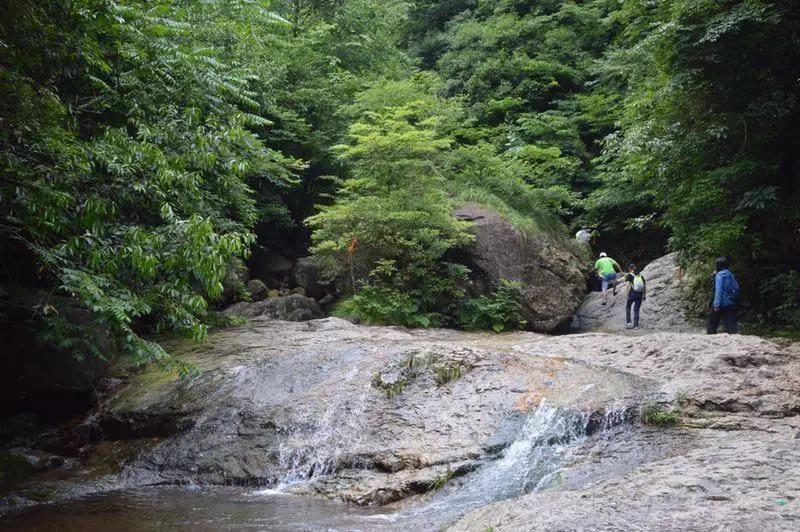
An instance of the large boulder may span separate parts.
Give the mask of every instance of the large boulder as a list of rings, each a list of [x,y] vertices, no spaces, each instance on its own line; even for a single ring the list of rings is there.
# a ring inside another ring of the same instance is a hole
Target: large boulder
[[[105,435],[158,438],[157,442],[128,468],[125,478],[132,483],[173,483],[273,485],[286,481],[293,492],[319,494],[362,504],[387,503],[430,490],[445,478],[465,474],[489,461],[512,442],[526,417],[534,412],[546,394],[548,405],[569,407],[578,403],[589,412],[602,412],[620,398],[636,399],[647,385],[644,379],[598,371],[587,365],[572,365],[557,357],[533,357],[510,350],[511,346],[544,339],[531,333],[476,335],[454,331],[364,327],[336,318],[294,324],[255,317],[245,326],[214,332],[201,347],[178,341],[166,347],[203,371],[197,379],[185,382],[153,372],[135,375],[102,405],[96,419]],[[591,388],[601,376],[614,385]]]
[[[455,211],[456,218],[473,222],[475,241],[468,251],[466,261],[473,273],[473,291],[478,295],[486,294],[503,279],[522,282],[523,314],[531,329],[540,332],[550,332],[567,323],[581,302],[586,290],[585,274],[581,270],[582,261],[556,239],[540,235],[530,235],[518,229],[498,214],[475,204],[466,204]]]
[[[290,282],[291,273],[293,266],[293,262],[285,256],[275,251],[258,246],[253,249],[253,253],[248,263],[251,276],[263,280],[268,286],[288,288]]]
[[[236,303],[225,310],[224,313],[230,316],[252,317],[263,316],[274,319],[289,321],[305,321],[324,317],[323,313],[318,304],[312,299],[299,294],[292,294],[287,296],[269,298],[261,301]]]
[[[459,529],[617,530],[632,522],[637,530],[649,530],[653,513],[664,530],[699,530],[709,522],[726,531],[750,511],[763,522],[792,517],[785,530],[797,529],[800,513],[790,497],[799,488],[797,435],[800,407],[800,352],[796,346],[746,336],[664,333],[634,338],[596,333],[548,337],[526,332],[497,334],[359,326],[334,318],[297,324],[258,318],[241,327],[214,331],[202,346],[175,340],[165,347],[202,371],[194,380],[152,369],[131,371],[119,368],[124,382],[113,390],[88,421],[110,442],[97,446],[84,468],[73,475],[83,486],[99,462],[123,468],[122,475],[103,477],[102,490],[167,483],[257,485],[367,504],[407,500],[406,510],[394,509],[392,529],[442,529],[471,509],[498,501],[457,524]],[[635,408],[653,405],[680,411],[681,427],[647,428],[633,423]],[[139,446],[135,458],[124,461],[106,445],[127,440]],[[365,519],[350,529],[372,529],[376,521]]]
[[[308,296],[319,299],[325,295],[326,291],[318,262],[312,257],[301,257],[296,262],[292,271],[292,279],[295,286],[303,288]]]
[[[246,286],[249,293],[252,301],[260,301],[266,299],[269,295],[269,289],[261,280],[257,279],[252,279],[247,282]]]
[[[641,271],[647,285],[647,298],[640,309],[640,329],[638,333],[661,331],[682,332],[698,332],[702,330],[701,324],[687,316],[687,302],[684,271],[679,266],[676,253],[671,253],[650,263]],[[602,298],[600,292],[587,295],[577,312],[573,324],[573,328],[580,331],[596,331],[617,332],[624,331],[626,323],[625,308],[627,299],[624,284],[620,284],[615,295],[609,292],[607,305],[602,305]]]

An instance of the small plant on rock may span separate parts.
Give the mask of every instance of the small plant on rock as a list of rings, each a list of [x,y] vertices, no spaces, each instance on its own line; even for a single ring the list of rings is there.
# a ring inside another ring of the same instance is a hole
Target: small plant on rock
[[[670,410],[666,410],[655,402],[648,402],[642,407],[640,414],[641,421],[645,424],[655,426],[668,426],[677,424],[680,420],[680,416],[678,412]]]
[[[448,468],[445,472],[435,478],[430,484],[430,489],[433,491],[437,491],[444,487],[446,483],[450,481],[455,475],[454,471]]]
[[[458,363],[452,363],[439,366],[435,366],[433,369],[434,375],[434,380],[437,386],[441,386],[461,378],[472,368],[466,365]]]
[[[381,373],[377,372],[373,377],[372,381],[372,385],[376,388],[380,389],[388,399],[394,398],[402,393],[405,386],[408,382],[407,379],[399,378],[393,381],[384,381]]]
[[[691,402],[687,394],[683,391],[678,391],[676,394],[675,398],[678,405],[682,407],[687,405]]]

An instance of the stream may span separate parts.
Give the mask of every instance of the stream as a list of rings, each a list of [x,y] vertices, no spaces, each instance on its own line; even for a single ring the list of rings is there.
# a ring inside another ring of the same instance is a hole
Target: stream
[[[615,467],[599,463],[595,456],[597,449],[622,442],[621,436],[634,434],[635,430],[625,424],[627,415],[624,408],[608,410],[601,423],[590,428],[590,414],[548,406],[545,400],[537,409],[520,419],[513,442],[500,453],[466,475],[452,479],[431,493],[403,505],[375,506],[359,506],[309,496],[295,495],[285,491],[302,483],[293,467],[275,490],[234,487],[156,486],[94,494],[67,501],[28,508],[3,517],[0,526],[3,530],[125,531],[142,530],[229,530],[242,529],[265,530],[439,530],[475,508],[528,493],[555,488],[564,483],[564,475],[581,477],[581,482],[608,474]]]
[[[800,492],[798,461],[800,350],[757,338],[667,333],[638,336],[586,334],[547,337],[528,333],[489,334],[356,326],[333,318],[300,324],[254,319],[245,326],[215,332],[203,346],[173,346],[203,372],[195,381],[180,381],[155,369],[127,374],[83,423],[40,443],[80,440],[82,434],[103,434],[103,440],[80,444],[85,453],[70,466],[43,473],[17,488],[18,499],[6,498],[8,512],[0,517],[1,530],[337,530],[480,530],[493,529],[582,530],[650,529],[669,530],[772,530],[762,523],[776,523],[776,530],[797,530],[800,523],[796,494]],[[646,425],[639,416],[641,407],[655,404],[686,417],[674,426]],[[10,509],[15,501],[31,506]]]

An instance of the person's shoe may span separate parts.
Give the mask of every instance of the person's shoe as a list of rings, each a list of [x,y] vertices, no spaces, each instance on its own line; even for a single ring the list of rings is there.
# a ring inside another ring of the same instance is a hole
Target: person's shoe
[[[632,328],[635,330],[637,330],[641,328],[639,327],[641,326],[637,325]]]
[[[607,303],[608,302],[605,301],[601,302],[601,305],[606,305]]]
[[[629,322],[626,324],[626,328],[628,329],[632,329],[633,328],[633,324]]]

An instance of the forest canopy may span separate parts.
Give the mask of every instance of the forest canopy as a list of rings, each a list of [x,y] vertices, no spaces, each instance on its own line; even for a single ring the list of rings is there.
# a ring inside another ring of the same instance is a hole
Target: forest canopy
[[[521,230],[563,240],[581,226],[597,228],[608,252],[643,261],[676,250],[690,269],[728,255],[739,272],[750,317],[777,326],[800,327],[800,71],[800,13],[790,0],[590,0],[582,2],[559,0],[334,0],[7,0],[0,5],[0,239],[3,300],[18,290],[48,294],[32,314],[5,308],[3,320],[33,322],[44,340],[77,357],[127,354],[140,363],[152,361],[186,370],[151,338],[154,334],[180,332],[202,342],[218,306],[246,296],[238,272],[256,245],[270,250],[289,240],[311,250],[342,282],[339,311],[369,322],[420,326],[492,324],[469,310],[513,306],[514,286],[498,287],[497,300],[472,301],[462,288],[466,270],[454,253],[472,240],[466,223],[452,218],[453,206],[472,200],[493,208]],[[356,264],[349,253],[357,231],[362,252]],[[515,316],[502,326],[521,326]]]

